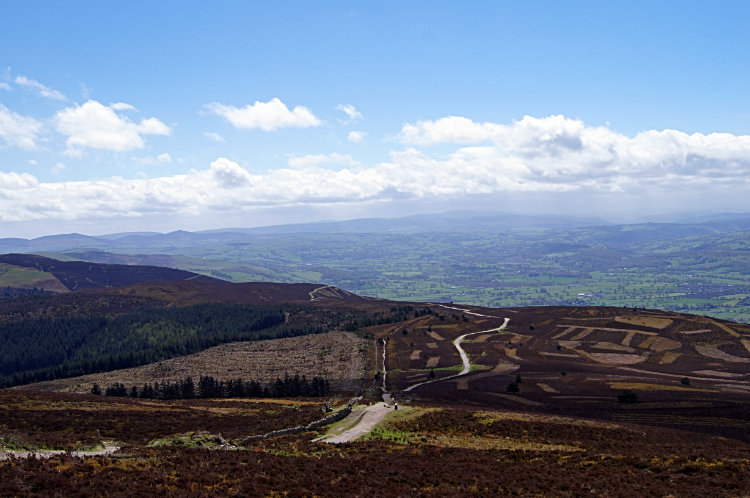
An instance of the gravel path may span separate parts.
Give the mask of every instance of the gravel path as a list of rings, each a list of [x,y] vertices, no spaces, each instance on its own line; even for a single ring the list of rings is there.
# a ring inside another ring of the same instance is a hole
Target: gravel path
[[[362,435],[369,432],[386,416],[388,412],[393,410],[393,408],[386,408],[386,403],[379,403],[365,408],[364,413],[357,424],[355,426],[339,435],[327,439],[321,442],[332,444],[338,444],[350,442],[356,439]]]

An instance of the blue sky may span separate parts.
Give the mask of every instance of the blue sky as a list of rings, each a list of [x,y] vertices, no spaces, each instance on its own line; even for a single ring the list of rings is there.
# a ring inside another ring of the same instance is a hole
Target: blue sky
[[[750,64],[749,5],[745,2],[442,2],[256,2],[199,3],[195,2],[30,2],[3,4],[0,59],[0,221],[3,236],[31,236],[71,231],[100,234],[107,231],[196,229],[369,216],[384,216],[462,208],[597,215],[616,221],[679,211],[745,211],[750,169]]]

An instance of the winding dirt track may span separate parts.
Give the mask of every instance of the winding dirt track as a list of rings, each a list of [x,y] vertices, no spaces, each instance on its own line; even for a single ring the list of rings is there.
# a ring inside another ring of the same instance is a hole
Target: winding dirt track
[[[493,329],[482,331],[465,334],[459,337],[453,341],[454,346],[456,347],[461,357],[463,365],[463,369],[460,373],[447,377],[423,382],[416,384],[404,389],[404,392],[410,391],[415,388],[423,385],[435,382],[439,382],[455,378],[469,373],[471,366],[468,356],[460,345],[461,341],[466,337],[472,335],[485,333],[498,332],[504,329],[507,325],[510,319],[505,317],[503,324],[499,327]],[[454,310],[459,308],[450,308]],[[487,315],[478,315],[482,317]]]

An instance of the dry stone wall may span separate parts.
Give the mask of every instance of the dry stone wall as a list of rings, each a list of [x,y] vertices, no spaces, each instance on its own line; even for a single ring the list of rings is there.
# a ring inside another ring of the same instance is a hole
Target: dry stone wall
[[[343,419],[351,413],[353,405],[363,398],[361,396],[350,400],[345,408],[304,426],[298,426],[271,432],[266,434],[250,436],[242,440],[244,441],[263,440],[270,438],[299,433],[304,431],[313,430],[323,426],[328,425]]]

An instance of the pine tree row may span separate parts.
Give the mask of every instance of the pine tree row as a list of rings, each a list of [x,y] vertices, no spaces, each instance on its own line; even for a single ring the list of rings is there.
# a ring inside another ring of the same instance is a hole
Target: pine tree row
[[[107,387],[103,393],[99,384],[94,384],[91,394],[115,397],[126,397],[148,399],[166,399],[221,398],[268,398],[291,397],[318,397],[327,396],[332,392],[329,380],[316,376],[309,380],[304,376],[297,374],[291,377],[285,374],[284,379],[279,378],[275,381],[266,385],[256,381],[244,381],[240,378],[226,381],[219,381],[210,376],[201,376],[196,384],[190,376],[180,381],[147,383],[141,387],[135,386],[127,387],[121,383],[116,383]]]

